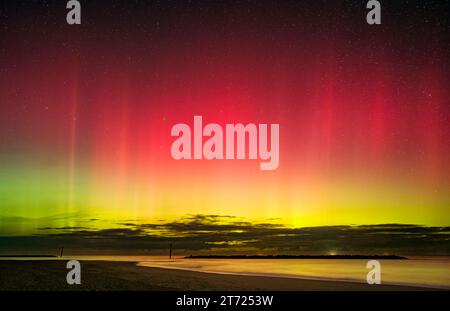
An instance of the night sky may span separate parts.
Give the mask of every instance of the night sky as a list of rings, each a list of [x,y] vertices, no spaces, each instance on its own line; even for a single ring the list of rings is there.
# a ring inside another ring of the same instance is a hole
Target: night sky
[[[141,237],[161,234],[161,224],[198,224],[191,229],[171,230],[171,235],[188,237],[198,230],[221,233],[220,241],[233,239],[245,246],[248,240],[221,226],[233,224],[244,233],[273,226],[289,230],[300,227],[351,226],[388,224],[411,225],[430,229],[420,233],[432,240],[436,232],[445,240],[450,222],[450,131],[448,9],[448,1],[382,1],[382,25],[367,25],[365,1],[151,1],[82,1],[82,25],[67,25],[65,1],[1,1],[0,6],[0,235],[5,243],[20,243],[7,237],[25,239],[32,234],[42,235],[43,239],[63,234],[67,237],[104,231]],[[194,115],[202,115],[205,123],[280,123],[280,164],[275,171],[259,171],[259,160],[176,161],[170,155],[172,125],[179,123],[192,124]],[[435,241],[432,252],[449,252],[448,238],[444,244]],[[278,247],[272,240],[265,240],[254,247]]]

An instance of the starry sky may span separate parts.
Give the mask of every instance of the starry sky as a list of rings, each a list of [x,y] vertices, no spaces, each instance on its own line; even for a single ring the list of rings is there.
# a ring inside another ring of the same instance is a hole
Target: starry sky
[[[448,227],[450,223],[450,133],[448,10],[447,1],[382,1],[382,25],[366,24],[366,1],[93,1],[82,1],[82,25],[67,25],[65,1],[1,1],[0,7],[0,235],[4,245],[30,247],[39,235],[43,241],[64,237],[82,240],[83,235],[102,236],[112,244],[125,245],[109,239],[128,236],[139,240],[151,237],[156,246],[160,235],[182,238],[188,247],[207,248],[210,234],[221,233],[211,242],[215,245],[240,245],[245,248],[293,244],[291,240],[273,242],[276,235],[296,236],[298,228],[338,228],[330,236],[347,229],[356,237],[367,224],[379,234],[406,231],[418,239],[409,244],[378,245],[395,251],[396,246],[410,249],[422,245],[426,252],[448,252]],[[170,156],[171,128],[176,123],[192,124],[194,115],[202,115],[205,123],[280,123],[280,162],[277,171],[259,171],[259,161],[176,161]],[[254,233],[263,228],[270,238],[256,242]],[[377,234],[364,231],[367,243]]]

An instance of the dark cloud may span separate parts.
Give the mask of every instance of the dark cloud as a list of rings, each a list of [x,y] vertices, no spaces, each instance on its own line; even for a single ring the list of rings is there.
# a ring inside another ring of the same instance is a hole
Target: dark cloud
[[[139,223],[129,222],[117,224],[117,228],[99,229],[76,227],[41,228],[43,233],[27,236],[0,236],[1,249],[17,249],[56,248],[63,246],[69,249],[94,253],[107,251],[127,254],[147,252],[154,253],[165,252],[169,243],[173,243],[179,254],[200,253],[231,253],[304,254],[326,254],[330,253],[347,254],[450,255],[450,227],[429,227],[411,224],[383,224],[352,226],[331,226],[292,228],[277,223],[254,223],[231,216],[209,215],[192,215],[175,221],[152,223]]]

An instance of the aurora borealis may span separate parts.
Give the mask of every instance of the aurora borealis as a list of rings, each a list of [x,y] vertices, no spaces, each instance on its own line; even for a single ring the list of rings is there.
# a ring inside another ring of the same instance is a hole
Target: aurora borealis
[[[366,25],[364,1],[340,1],[334,4],[324,1],[233,2],[228,4],[195,2],[183,4],[163,1],[117,1],[84,3],[82,25],[69,26],[65,22],[65,5],[57,2],[1,1],[0,36],[0,236],[24,236],[41,233],[43,228],[55,228],[51,232],[85,229],[100,230],[114,229],[128,222],[141,224],[180,220],[189,215],[217,215],[243,219],[250,224],[275,223],[288,228],[347,225],[408,224],[439,227],[449,226],[450,186],[449,66],[447,29],[448,25],[448,4],[441,1],[384,3],[382,25]],[[260,171],[255,160],[210,161],[206,160],[178,161],[170,157],[173,124],[192,122],[194,115],[202,115],[205,123],[275,123],[280,124],[280,161],[276,171]]]

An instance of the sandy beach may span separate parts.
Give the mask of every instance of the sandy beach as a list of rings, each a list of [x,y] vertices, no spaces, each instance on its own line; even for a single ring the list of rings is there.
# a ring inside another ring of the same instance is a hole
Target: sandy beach
[[[0,264],[0,290],[93,290],[108,291],[113,290],[191,290],[195,291],[210,290],[234,290],[238,291],[251,290],[296,291],[300,290],[313,291],[317,290],[326,291],[357,291],[390,290],[400,291],[411,290],[430,290],[424,288],[403,286],[385,285],[370,286],[366,284],[335,281],[321,281],[274,277],[252,276],[229,275],[144,267],[136,266],[135,262],[82,261],[82,284],[70,286],[66,282],[66,261],[60,260],[2,260]]]

